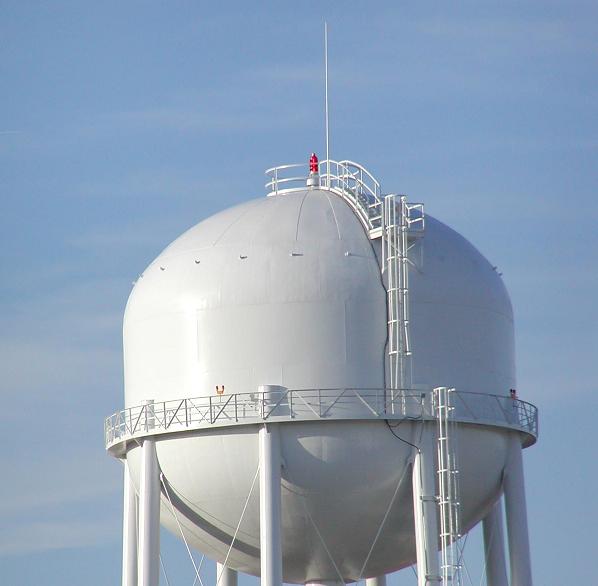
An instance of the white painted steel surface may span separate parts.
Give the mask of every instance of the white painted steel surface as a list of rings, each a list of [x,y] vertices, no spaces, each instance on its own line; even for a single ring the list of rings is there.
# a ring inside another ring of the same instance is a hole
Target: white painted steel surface
[[[417,562],[418,586],[438,585],[441,581],[439,561],[437,552],[439,531],[436,492],[435,455],[436,449],[434,424],[428,423],[423,429],[418,449],[415,454],[412,476],[413,488],[413,500]]]
[[[282,570],[281,519],[281,458],[279,424],[269,423],[261,426],[259,431],[260,489],[260,573],[262,586],[282,586],[283,577]]]
[[[386,578],[385,574],[380,576],[369,578],[367,578],[365,582],[366,586],[386,586]]]
[[[230,568],[221,564],[222,563],[216,563],[216,586],[238,586],[238,573]]]
[[[516,437],[511,437],[509,449],[509,459],[504,478],[504,486],[505,508],[509,549],[510,571],[510,586],[532,586],[532,578],[525,492],[521,445]]]
[[[130,475],[126,458],[123,462],[123,524],[122,577],[122,586],[138,586],[137,581],[138,559],[137,554],[138,546],[137,542],[138,522],[138,499]]]
[[[139,472],[140,483],[139,494],[139,526],[138,549],[138,576],[139,586],[159,586],[160,522],[160,491],[159,468],[156,453],[156,441],[151,438],[145,438],[141,447],[141,464]]]
[[[134,409],[148,398],[156,402],[154,424],[159,426],[160,403],[210,395],[220,400],[215,387],[224,388],[224,396],[256,392],[261,384],[279,385],[300,392],[305,389],[383,389],[387,323],[385,286],[381,274],[380,240],[370,240],[373,218],[368,232],[350,203],[323,188],[288,192],[248,202],[210,217],[178,238],[143,272],[129,299],[124,322],[125,406]],[[285,582],[338,581],[337,567],[345,580],[384,574],[413,563],[415,555],[410,467],[414,450],[391,434],[382,413],[365,417],[363,401],[344,405],[345,418],[293,417],[290,409],[280,426],[280,443],[284,466],[282,473],[282,545]],[[427,216],[426,233],[420,244],[423,262],[411,267],[409,275],[413,386],[426,392],[436,386],[455,386],[459,391],[504,396],[515,386],[512,315],[509,299],[496,271],[467,241],[439,221]],[[171,488],[188,543],[220,562],[224,561],[258,464],[258,432],[264,421],[259,416],[240,425],[201,424],[180,434],[155,436],[159,465]],[[499,494],[511,434],[519,440],[519,433],[506,426],[467,425],[458,429],[463,504],[461,517],[464,531],[479,521]],[[253,493],[227,565],[252,574],[260,574],[259,496]],[[424,424],[423,419],[401,422],[398,435],[414,443]],[[140,450],[131,449],[128,457],[133,480],[138,487],[141,467]],[[395,493],[388,517],[363,574],[362,565]],[[163,524],[179,533],[172,516],[163,510]]]
[[[503,523],[501,500],[497,500],[483,520],[483,533],[485,557],[486,569],[486,580],[487,586],[509,586],[507,578]]]

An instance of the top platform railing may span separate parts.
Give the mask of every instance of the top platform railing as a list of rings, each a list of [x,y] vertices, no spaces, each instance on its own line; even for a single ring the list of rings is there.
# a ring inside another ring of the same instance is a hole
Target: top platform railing
[[[434,420],[436,416],[435,392],[426,391],[387,389],[311,389],[291,390],[282,388],[281,390],[262,392],[239,393],[155,402],[127,408],[108,417],[105,422],[105,440],[107,449],[118,454],[127,441],[148,435],[168,434],[214,427],[261,423],[269,421],[358,420]],[[526,433],[525,445],[534,444],[538,433],[538,409],[531,404],[511,397],[476,393],[453,391],[454,421],[509,428]]]
[[[292,164],[273,167],[265,171],[268,180],[265,186],[268,196],[273,196],[314,187],[330,190],[344,198],[353,208],[362,222],[369,232],[371,237],[381,236],[383,217],[383,197],[379,183],[371,173],[361,165],[349,160],[338,161],[332,160],[324,160],[319,163],[319,175],[310,174],[308,164]],[[308,181],[314,180],[318,183],[308,185]]]

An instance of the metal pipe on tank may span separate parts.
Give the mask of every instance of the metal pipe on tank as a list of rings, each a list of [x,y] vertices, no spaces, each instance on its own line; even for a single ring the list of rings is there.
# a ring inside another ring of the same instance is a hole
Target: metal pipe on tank
[[[259,429],[260,493],[260,552],[261,586],[282,586],[282,559],[281,536],[281,465],[280,442],[278,424],[266,423]]]
[[[510,441],[509,460],[505,471],[504,482],[505,507],[508,536],[510,567],[510,586],[532,586],[531,566],[524,481],[521,440],[518,433],[513,433]]]
[[[237,586],[238,580],[238,572],[222,564],[217,562],[216,567],[216,586]]]
[[[418,450],[415,457],[413,468],[413,492],[416,546],[418,586],[427,586],[440,583],[441,579],[440,575],[438,557],[438,540],[439,534],[438,527],[435,470],[435,439],[434,428],[430,425],[424,429]]]
[[[139,531],[138,572],[139,586],[159,586],[160,523],[160,489],[159,470],[156,452],[155,440],[151,437],[143,440],[141,448],[141,461],[139,507]]]
[[[138,546],[137,542],[138,518],[138,499],[131,478],[128,465],[126,458],[123,463],[124,490],[123,509],[123,544],[122,575],[122,586],[137,586],[137,566],[138,562],[137,555]]]
[[[487,586],[509,586],[507,578],[503,524],[501,500],[499,499],[494,505],[483,520],[483,530],[484,546],[486,562],[486,576]]]

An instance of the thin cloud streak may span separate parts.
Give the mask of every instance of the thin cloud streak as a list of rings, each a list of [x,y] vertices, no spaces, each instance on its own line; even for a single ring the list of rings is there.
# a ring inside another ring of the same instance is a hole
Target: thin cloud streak
[[[0,537],[0,555],[9,556],[30,554],[54,550],[87,548],[112,543],[116,538],[117,528],[119,524],[119,520],[115,518],[80,521],[32,521],[5,527]]]

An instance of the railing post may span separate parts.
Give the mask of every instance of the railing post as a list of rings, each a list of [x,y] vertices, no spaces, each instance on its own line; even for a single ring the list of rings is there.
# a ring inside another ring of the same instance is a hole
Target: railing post
[[[155,408],[153,400],[145,400],[142,404],[142,409],[144,413],[145,432],[147,432],[155,428]]]

